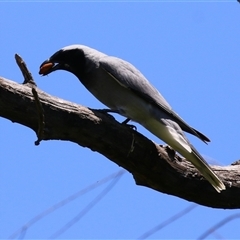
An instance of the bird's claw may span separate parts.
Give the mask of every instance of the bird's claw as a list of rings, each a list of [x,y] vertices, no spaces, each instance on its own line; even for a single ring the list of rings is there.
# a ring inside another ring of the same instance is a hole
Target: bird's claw
[[[129,124],[124,124],[129,127],[133,130],[137,131],[137,127],[135,125]]]
[[[97,109],[97,111],[104,113],[120,113],[118,111],[109,109]]]
[[[136,126],[131,124],[127,124],[131,119],[128,118],[126,119],[122,122],[122,125],[125,125],[136,131],[137,129],[137,127]]]

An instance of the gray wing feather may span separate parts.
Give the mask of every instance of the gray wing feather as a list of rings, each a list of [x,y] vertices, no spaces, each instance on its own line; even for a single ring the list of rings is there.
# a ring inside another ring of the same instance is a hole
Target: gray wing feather
[[[169,104],[168,103],[158,91],[158,90],[151,85],[148,80],[144,77],[142,73],[129,63],[121,59],[115,57],[107,56],[105,57],[100,59],[100,66],[110,73],[112,75],[118,80],[120,84],[137,92],[143,95],[145,95],[145,98],[149,98],[148,100],[160,103],[165,108],[170,110],[171,108]],[[151,97],[149,96],[151,93]]]
[[[116,57],[109,56],[105,56],[99,60],[100,67],[110,74],[118,83],[124,87],[128,88],[136,94],[158,107],[171,119],[177,123],[183,130],[196,136],[205,142],[211,141],[204,135],[190,126],[172,110],[171,106],[168,103],[158,91],[157,89],[153,87],[140,71],[136,69],[133,65],[123,60]]]

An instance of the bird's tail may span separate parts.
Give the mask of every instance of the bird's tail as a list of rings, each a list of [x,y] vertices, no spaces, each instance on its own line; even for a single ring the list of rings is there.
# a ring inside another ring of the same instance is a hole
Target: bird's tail
[[[187,154],[189,156],[186,156],[186,152],[184,154],[188,161],[190,161],[200,172],[205,178],[205,179],[209,181],[212,186],[216,189],[216,191],[220,193],[221,191],[226,189],[225,185],[223,183],[219,178],[214,172],[208,164],[203,158],[191,144],[192,153]]]
[[[224,184],[219,178],[213,171],[208,164],[204,159],[192,145],[188,141],[179,125],[175,122],[169,119],[165,119],[161,118],[161,121],[157,120],[156,117],[146,122],[140,123],[147,129],[155,135],[161,139],[174,149],[174,150],[178,152],[195,166],[200,172],[210,183],[216,190],[217,192],[221,192],[221,191],[226,189]]]

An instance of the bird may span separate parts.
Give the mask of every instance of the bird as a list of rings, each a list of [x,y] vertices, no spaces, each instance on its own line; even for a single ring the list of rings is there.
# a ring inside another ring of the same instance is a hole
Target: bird
[[[125,123],[131,120],[138,123],[144,127],[154,135],[163,141],[193,164],[218,193],[226,189],[224,184],[201,155],[187,138],[184,132],[190,133],[206,143],[211,141],[206,136],[189,125],[176,113],[165,99],[160,93],[135,66],[124,60],[114,56],[110,56],[95,49],[84,45],[74,44],[62,48],[56,52],[48,59],[43,62],[40,66],[39,74],[43,76],[47,75],[57,70],[65,70],[75,75],[90,93],[91,93],[101,102],[109,108],[104,110],[114,112],[126,117]]]

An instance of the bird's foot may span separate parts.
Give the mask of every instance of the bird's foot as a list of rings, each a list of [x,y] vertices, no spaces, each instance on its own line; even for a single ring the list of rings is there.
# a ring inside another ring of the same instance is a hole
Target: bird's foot
[[[112,119],[115,120],[114,116],[108,113],[117,113],[119,112],[109,109],[93,109],[95,110],[101,113],[102,113],[107,116],[107,117]]]
[[[105,113],[118,113],[119,115],[119,111],[110,109],[97,109],[97,111]]]
[[[135,125],[129,124],[128,123],[131,119],[128,118],[126,119],[122,122],[122,125],[125,125],[136,131],[137,131],[137,127]]]
[[[127,123],[132,119],[129,118],[127,118],[120,124],[125,125],[136,131],[137,129],[138,128],[134,125],[130,124]],[[115,113],[119,114],[121,113],[117,110],[107,109],[98,109],[99,112],[106,113]]]

